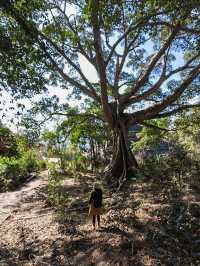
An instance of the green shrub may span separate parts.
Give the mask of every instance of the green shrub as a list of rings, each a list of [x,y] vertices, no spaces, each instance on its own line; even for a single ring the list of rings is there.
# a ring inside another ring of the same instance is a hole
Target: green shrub
[[[16,138],[12,132],[7,128],[5,128],[0,126],[0,156],[4,156],[9,157],[16,156],[20,155],[18,153],[17,147]]]
[[[21,159],[22,166],[25,170],[28,173],[35,172],[39,170],[39,162],[37,158],[36,154],[33,150],[29,150],[25,152],[24,152]]]
[[[48,203],[53,206],[55,206],[61,208],[65,206],[68,200],[68,193],[62,189],[62,185],[61,184],[63,177],[56,171],[55,164],[48,164],[49,173],[48,182]]]
[[[22,183],[29,177],[30,173],[37,171],[42,167],[42,163],[44,167],[44,162],[39,163],[36,156],[35,152],[31,150],[28,151],[23,153],[22,157],[21,158],[9,157],[1,157],[0,155],[0,191],[4,191],[11,190],[15,188]]]
[[[171,199],[179,197],[186,193],[188,185],[193,185],[198,186],[198,184],[200,169],[198,166],[200,164],[194,162],[186,153],[183,152],[175,154],[175,153],[163,156],[159,156],[151,158],[145,160],[142,166],[143,171],[155,181],[153,182],[159,184],[159,189],[162,193],[165,198]]]
[[[6,190],[13,189],[22,179],[26,172],[20,159],[5,157],[0,157],[0,180],[1,190]]]
[[[87,163],[88,163],[87,159],[80,151],[75,145],[71,145],[64,151],[60,154],[61,164],[61,168],[68,172],[69,173],[70,171],[73,175],[76,171],[82,171],[87,168]]]
[[[45,160],[39,160],[38,162],[39,168],[40,170],[44,170],[47,169],[47,164]]]

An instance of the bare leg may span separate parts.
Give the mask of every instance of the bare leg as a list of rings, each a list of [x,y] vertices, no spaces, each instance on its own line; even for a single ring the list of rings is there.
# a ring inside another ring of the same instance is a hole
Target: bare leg
[[[96,217],[94,215],[92,220],[93,224],[93,229],[95,229],[95,227]]]
[[[100,227],[100,215],[97,215],[98,227]]]

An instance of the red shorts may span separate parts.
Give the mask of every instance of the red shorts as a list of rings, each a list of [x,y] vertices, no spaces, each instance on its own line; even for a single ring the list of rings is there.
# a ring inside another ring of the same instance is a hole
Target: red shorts
[[[101,208],[96,208],[92,205],[94,204],[91,204],[89,210],[89,214],[87,215],[92,216],[100,215],[101,213]]]

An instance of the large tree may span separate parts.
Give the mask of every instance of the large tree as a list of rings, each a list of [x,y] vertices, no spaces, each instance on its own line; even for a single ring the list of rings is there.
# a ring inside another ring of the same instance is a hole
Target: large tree
[[[128,128],[134,124],[143,124],[147,125],[149,120],[173,115],[183,110],[200,105],[198,104],[190,104],[190,100],[199,92],[200,56],[200,21],[198,1],[165,1],[161,0],[155,1],[80,0],[38,0],[34,1],[26,0],[0,0],[0,7],[0,64],[1,86],[12,91],[13,95],[29,97],[46,89],[48,84],[68,90],[73,88],[73,94],[82,94],[92,99],[102,110],[102,117],[111,129],[113,133],[113,156],[109,167],[113,175],[121,179],[125,177],[129,168],[138,166],[128,144]],[[86,76],[78,61],[81,54],[97,72],[99,82],[93,83]],[[68,12],[69,4],[75,10],[73,15]]]

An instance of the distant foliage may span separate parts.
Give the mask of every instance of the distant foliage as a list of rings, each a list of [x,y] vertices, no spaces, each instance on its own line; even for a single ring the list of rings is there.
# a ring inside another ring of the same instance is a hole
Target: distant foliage
[[[158,156],[146,159],[142,165],[142,169],[159,185],[159,190],[163,191],[163,196],[171,199],[179,197],[187,192],[188,185],[197,187],[199,190],[200,186],[200,161],[195,159],[191,158],[187,151],[182,148],[184,147],[175,147],[177,148],[176,152],[163,156]]]
[[[186,148],[189,153],[199,160],[200,160],[200,108],[197,108],[197,109],[191,112],[186,112],[181,115],[176,121],[177,132],[175,136],[173,137],[175,138]]]
[[[137,133],[139,139],[138,141],[133,143],[132,145],[133,149],[135,152],[140,151],[144,149],[151,148],[155,148],[159,147],[160,144],[162,140],[163,140],[166,133],[164,130],[160,130],[163,128],[163,129],[167,129],[169,125],[169,119],[167,118],[162,118],[164,119],[159,119],[151,121],[150,125],[152,125],[152,127],[150,126],[143,126],[141,132]]]
[[[13,156],[17,156],[18,154],[16,139],[16,138],[12,132],[7,128],[3,127],[0,127],[0,156],[6,156],[10,157]]]
[[[32,150],[28,150],[28,151],[24,153],[21,159],[21,163],[22,163],[24,170],[25,168],[28,173],[34,172],[39,170],[39,161],[38,161],[36,153]]]
[[[47,200],[48,204],[49,204],[53,206],[60,207],[62,208],[67,203],[68,199],[68,193],[64,191],[63,191],[61,183],[62,181],[62,177],[57,171],[54,164],[49,164],[48,167],[49,171],[48,184],[48,195]]]
[[[38,160],[36,151],[32,148],[30,148],[28,141],[24,136],[20,136],[14,135],[8,128],[1,127],[0,130],[0,192],[14,189],[25,181],[30,175],[30,173],[38,171],[40,169],[45,169],[45,163]]]
[[[21,176],[22,175],[23,177],[23,169],[21,165],[20,164],[20,160],[14,158],[4,157],[0,157],[0,191],[8,190],[13,188],[14,187],[20,182]]]
[[[0,157],[0,191],[11,190],[25,181],[26,179],[30,174],[32,172],[39,170],[39,164],[36,155],[33,151],[28,151],[28,152],[24,154],[21,158],[9,157]]]
[[[77,171],[81,171],[85,169],[86,169],[87,163],[88,165],[87,159],[79,149],[76,145],[70,145],[65,151],[62,155],[62,160],[66,171],[71,171],[69,172],[74,173]]]
[[[58,157],[60,160],[60,166],[63,170],[67,168],[72,170],[76,169],[78,170],[83,168],[88,167],[93,170],[101,165],[106,161],[108,162],[110,159],[110,151],[106,152],[108,147],[111,143],[111,137],[110,132],[107,127],[103,124],[102,120],[97,117],[101,117],[101,110],[98,105],[94,105],[92,102],[87,102],[87,114],[82,115],[77,108],[68,108],[67,113],[71,115],[61,122],[54,131],[44,131],[42,135],[42,139],[46,144],[48,153],[48,157]],[[88,163],[86,166],[86,156]]]

